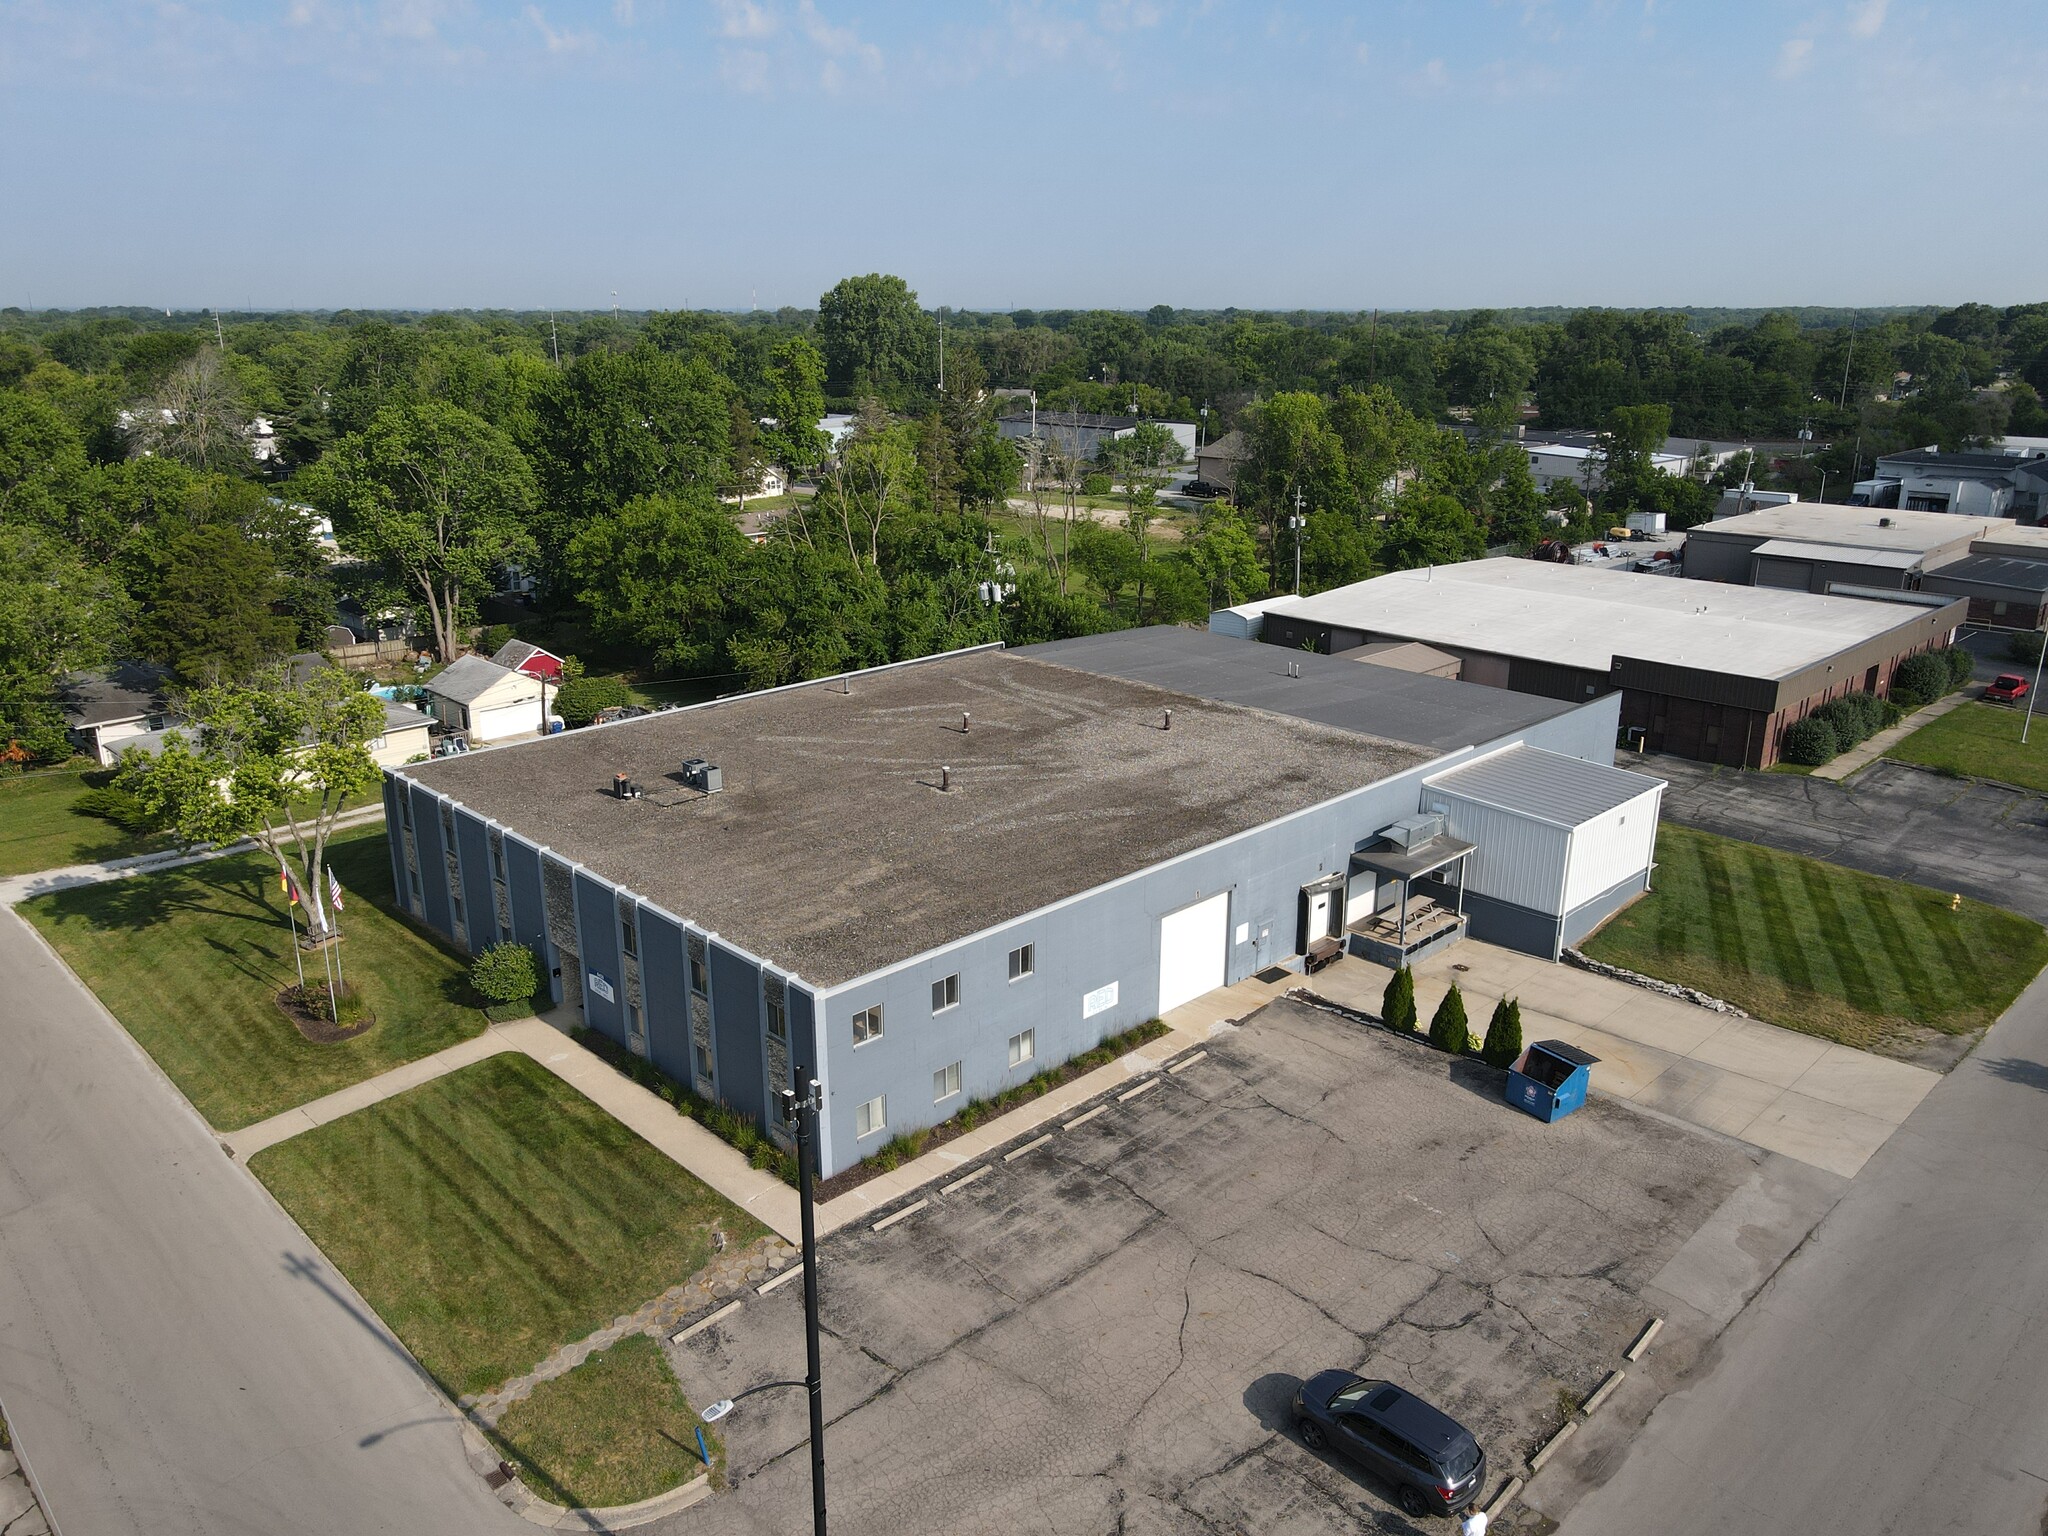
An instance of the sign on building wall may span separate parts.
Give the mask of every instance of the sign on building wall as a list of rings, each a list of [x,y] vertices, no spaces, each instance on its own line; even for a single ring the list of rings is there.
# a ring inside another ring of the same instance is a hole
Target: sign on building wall
[[[615,992],[612,982],[600,972],[592,970],[586,972],[588,990],[593,994],[608,1002],[615,1001]]]
[[[1118,1000],[1119,983],[1112,982],[1105,986],[1085,994],[1082,1002],[1084,1019],[1092,1017],[1115,1006]]]

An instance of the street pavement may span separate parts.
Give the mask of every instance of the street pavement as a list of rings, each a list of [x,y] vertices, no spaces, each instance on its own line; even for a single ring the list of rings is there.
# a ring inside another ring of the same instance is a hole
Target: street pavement
[[[1705,1536],[1739,1530],[1747,1536],[1927,1536],[1931,1533],[2033,1536],[2048,1530],[2048,977],[2040,980],[1921,1103],[1801,1249],[1726,1334],[1709,1373],[1659,1406],[1610,1480],[1565,1518],[1560,1536]]]
[[[236,1165],[147,1059],[14,913],[0,911],[0,1393],[58,1526],[70,1536],[357,1536],[378,1532],[457,1536],[531,1529],[494,1500],[465,1462],[458,1424],[394,1339],[259,1185]]]
[[[1878,761],[1845,786],[1805,776],[1717,768],[1664,754],[1624,759],[1624,765],[1668,781],[1662,814],[1670,821],[1993,903],[2048,923],[2048,798],[1999,785],[1943,776],[1896,762]]]

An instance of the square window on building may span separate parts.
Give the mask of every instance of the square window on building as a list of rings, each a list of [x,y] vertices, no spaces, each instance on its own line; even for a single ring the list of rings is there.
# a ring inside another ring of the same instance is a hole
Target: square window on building
[[[690,991],[696,996],[703,997],[707,995],[706,964],[694,955],[688,961]]]
[[[859,1011],[852,1017],[853,1041],[856,1046],[881,1037],[883,1033],[883,1009],[877,1005]]]
[[[788,1038],[786,1001],[781,996],[768,996],[765,1003],[766,1026],[769,1037],[782,1042]]]
[[[961,1093],[961,1063],[955,1062],[935,1072],[933,1078],[934,1103],[942,1102]]]
[[[1032,1060],[1035,1054],[1035,1030],[1026,1030],[1009,1038],[1008,1045],[1009,1066],[1014,1068]]]
[[[494,876],[497,880],[502,881],[506,880],[506,868],[502,844],[494,843],[491,848],[491,857]]]
[[[695,1071],[698,1078],[708,1084],[714,1080],[714,1064],[710,1050],[702,1044],[696,1044],[694,1048]]]
[[[1034,945],[1026,944],[1009,951],[1008,962],[1008,978],[1013,982],[1030,975],[1034,970]]]
[[[960,1000],[959,975],[955,973],[932,983],[932,1012],[938,1014],[957,1006]]]
[[[450,893],[453,921],[457,924],[462,924],[464,920],[464,913],[462,897],[458,886],[451,885]]]
[[[416,910],[421,908],[423,900],[423,892],[418,870],[408,868],[408,883],[410,892],[411,906]]]
[[[621,935],[622,953],[628,957],[637,957],[637,938],[636,925],[631,918],[621,918]]]
[[[864,1138],[886,1129],[886,1107],[885,1096],[877,1096],[857,1106],[855,1116],[857,1139]]]

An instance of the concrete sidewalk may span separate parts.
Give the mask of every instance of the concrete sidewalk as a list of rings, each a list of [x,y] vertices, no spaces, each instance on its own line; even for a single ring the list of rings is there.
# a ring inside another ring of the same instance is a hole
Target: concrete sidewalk
[[[1505,994],[1520,999],[1524,1040],[1561,1038],[1601,1058],[1592,1073],[1593,1089],[1843,1176],[1854,1176],[1941,1078],[1939,1074],[1758,1021],[1718,1013],[1594,974],[1469,940],[1426,960],[1416,972],[1417,1009],[1423,1029],[1453,979],[1463,991],[1474,1035],[1482,1034],[1494,1004]],[[1389,971],[1348,958],[1305,983],[1311,991],[1376,1016]]]
[[[1840,782],[1880,757],[1894,745],[1921,727],[1950,712],[1975,696],[1970,692],[1959,691],[1945,696],[1902,718],[1896,725],[1879,732],[1857,746],[1842,753],[1830,762],[1812,770],[1811,777]]]
[[[36,896],[217,859],[251,851],[259,845],[246,838],[236,843],[194,851],[171,851],[33,872],[0,879],[0,906],[11,906]],[[382,802],[341,814],[332,828],[337,832],[383,820]]]

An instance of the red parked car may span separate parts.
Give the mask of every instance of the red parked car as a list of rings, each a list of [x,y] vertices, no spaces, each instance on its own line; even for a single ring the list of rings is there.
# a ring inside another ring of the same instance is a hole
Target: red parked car
[[[2029,691],[2030,685],[2025,678],[2017,674],[2002,674],[1986,687],[1983,697],[1989,701],[2012,703],[2024,698]]]

